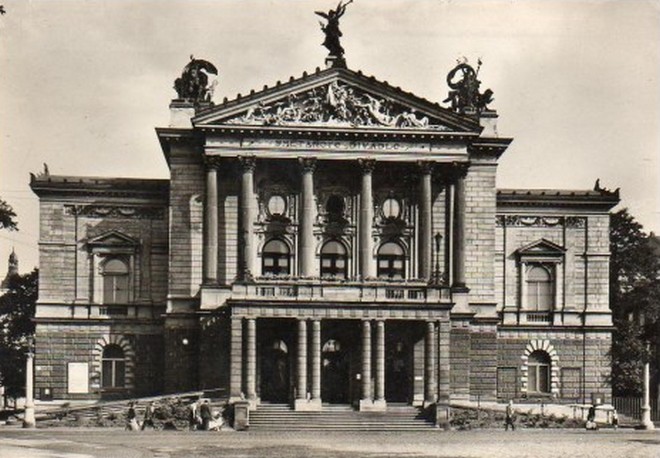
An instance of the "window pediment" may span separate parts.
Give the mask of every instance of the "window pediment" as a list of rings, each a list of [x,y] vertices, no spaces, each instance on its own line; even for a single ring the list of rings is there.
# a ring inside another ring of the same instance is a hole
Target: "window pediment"
[[[116,230],[112,230],[92,238],[87,243],[88,249],[93,252],[101,252],[124,253],[128,252],[133,253],[139,244],[138,240],[135,239]]]
[[[532,262],[562,262],[566,251],[566,249],[546,239],[541,239],[517,249],[516,254],[520,261],[525,263]]]

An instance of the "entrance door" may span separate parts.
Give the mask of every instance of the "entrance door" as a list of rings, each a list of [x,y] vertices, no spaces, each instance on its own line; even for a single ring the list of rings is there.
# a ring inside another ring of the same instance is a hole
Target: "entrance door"
[[[276,339],[271,341],[262,348],[261,357],[261,399],[268,402],[283,403],[289,402],[290,386],[290,361],[288,347],[283,340]]]
[[[412,347],[408,344],[407,339],[401,337],[397,338],[392,338],[386,345],[386,372],[385,393],[387,402],[403,402],[410,403],[412,400],[412,386],[411,373]]]
[[[349,391],[350,385],[349,358],[349,354],[343,343],[336,339],[329,339],[323,344],[322,351],[322,398],[325,403],[333,403],[346,404],[350,402]]]

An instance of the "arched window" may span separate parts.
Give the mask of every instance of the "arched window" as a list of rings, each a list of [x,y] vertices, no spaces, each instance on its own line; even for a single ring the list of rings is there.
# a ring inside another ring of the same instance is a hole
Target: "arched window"
[[[377,260],[377,273],[378,277],[385,278],[401,279],[405,278],[405,256],[403,248],[399,244],[392,242],[387,242],[382,245],[378,251]]]
[[[551,383],[550,384],[551,364],[550,356],[544,351],[540,350],[536,350],[529,355],[528,360],[528,393],[550,393]]]
[[[111,258],[104,263],[102,268],[103,282],[103,302],[106,304],[124,304],[129,302],[129,271],[127,263],[122,260],[115,258]]]
[[[528,270],[526,278],[527,286],[527,309],[535,311],[550,311],[554,304],[554,284],[551,271],[549,267],[540,265],[534,265]]]
[[[273,239],[266,243],[264,246],[262,254],[262,271],[263,275],[286,275],[290,273],[290,252],[287,244],[281,240]]]
[[[331,240],[324,244],[321,250],[321,276],[324,277],[347,278],[347,255],[345,246],[337,241]]]
[[[125,361],[124,352],[120,346],[112,343],[104,348],[102,356],[102,388],[123,388],[125,385]]]

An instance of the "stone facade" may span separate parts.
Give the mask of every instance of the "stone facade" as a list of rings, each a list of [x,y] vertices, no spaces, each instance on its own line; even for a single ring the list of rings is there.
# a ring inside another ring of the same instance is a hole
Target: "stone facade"
[[[608,304],[609,210],[619,197],[606,191],[496,190],[497,161],[512,140],[495,134],[496,112],[454,112],[351,70],[331,67],[216,106],[181,100],[172,102],[172,126],[156,129],[172,176],[166,181],[34,176],[31,184],[41,203],[41,278],[37,320],[37,387],[41,398],[88,399],[204,389],[223,394],[233,401],[247,399],[252,409],[264,402],[286,402],[298,410],[321,410],[323,403],[349,403],[362,410],[384,410],[390,401],[437,407],[439,419],[448,400],[529,398],[568,402],[585,399],[594,391],[610,396],[607,384],[611,320]]]

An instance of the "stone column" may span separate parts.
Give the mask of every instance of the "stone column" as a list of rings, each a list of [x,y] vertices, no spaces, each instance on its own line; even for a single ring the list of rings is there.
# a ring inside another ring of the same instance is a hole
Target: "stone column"
[[[431,180],[433,167],[433,163],[428,161],[420,161],[419,164],[421,174],[420,178],[419,201],[420,220],[419,237],[419,256],[418,277],[424,279],[430,279],[432,271],[432,188],[432,182]]]
[[[437,386],[436,381],[436,353],[435,349],[437,344],[435,328],[435,322],[429,321],[425,324],[427,325],[425,340],[425,397],[424,404],[427,405],[434,404],[436,401]]]
[[[367,278],[375,276],[373,257],[372,227],[373,221],[372,173],[375,166],[375,160],[360,159],[359,163],[362,169],[362,176],[360,200],[359,240],[360,273],[363,280]]]
[[[217,174],[218,164],[217,160],[207,160],[206,179],[206,195],[204,213],[204,282],[213,284],[218,282],[218,189]]]
[[[454,215],[452,228],[453,230],[453,282],[452,287],[457,288],[466,288],[465,262],[465,208],[466,204],[465,193],[465,176],[458,176],[454,185]]]
[[[238,317],[232,317],[231,320],[230,355],[230,401],[237,401],[242,399],[242,377],[243,355],[243,334],[242,336],[243,327],[242,318]]]
[[[373,406],[373,400],[371,392],[371,363],[372,351],[371,328],[371,322],[365,319],[362,323],[362,353],[361,376],[361,391],[360,410],[370,410]]]
[[[295,409],[298,410],[302,407],[300,404],[306,404],[307,398],[307,321],[304,319],[298,319],[298,331],[297,374]]]
[[[314,194],[314,184],[313,175],[316,163],[316,158],[299,158],[302,170],[302,201],[300,217],[300,242],[301,276],[306,277],[310,277],[314,276],[315,270],[315,263],[314,236],[313,232],[315,215]]]
[[[241,190],[240,208],[241,212],[241,232],[240,243],[242,243],[242,275],[243,279],[251,279],[255,273],[254,258],[254,254],[255,244],[253,226],[256,213],[254,198],[254,171],[256,167],[256,159],[252,156],[241,156],[239,159],[242,169]]]
[[[321,399],[321,320],[312,320],[312,327],[311,352],[312,369],[311,374],[312,378],[311,385],[311,401],[320,411],[322,402]]]
[[[26,361],[26,396],[24,413],[23,428],[35,428],[36,426],[34,399],[34,378],[33,374],[34,362],[34,352],[32,339],[30,339],[29,344],[30,348],[28,350]]]
[[[449,354],[450,344],[450,333],[451,323],[448,321],[437,321],[437,327],[438,355],[437,359],[438,363],[437,367],[438,371],[437,377],[438,383],[438,397],[436,407],[436,425],[444,429],[449,429],[450,411],[449,405],[450,397],[450,371],[451,367]]]
[[[257,397],[256,390],[256,378],[257,360],[256,349],[257,345],[256,326],[256,321],[253,317],[247,320],[247,337],[246,342],[247,346],[246,353],[246,388],[248,401],[256,401]]]
[[[385,410],[386,406],[385,402],[385,322],[379,319],[376,323],[375,364],[375,399],[374,406],[377,406]]]

